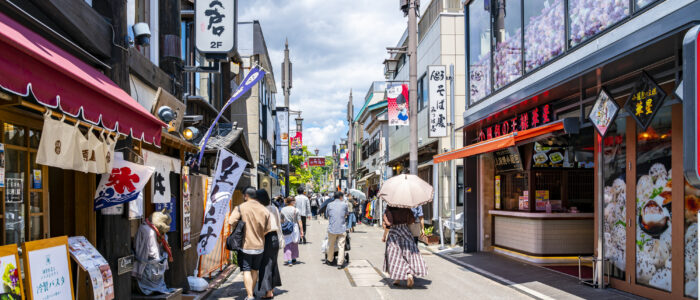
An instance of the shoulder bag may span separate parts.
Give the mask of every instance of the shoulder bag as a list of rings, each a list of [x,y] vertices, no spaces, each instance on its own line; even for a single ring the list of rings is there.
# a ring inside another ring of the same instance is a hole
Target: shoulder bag
[[[226,248],[231,251],[241,250],[243,248],[243,244],[245,236],[245,227],[246,223],[242,219],[242,215],[240,209],[240,204],[238,207],[239,214],[241,218],[237,223],[235,228],[227,238],[226,243]]]

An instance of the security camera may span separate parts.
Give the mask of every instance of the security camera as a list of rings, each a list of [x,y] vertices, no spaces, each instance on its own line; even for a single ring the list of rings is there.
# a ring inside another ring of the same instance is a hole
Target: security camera
[[[149,46],[150,44],[150,39],[151,33],[149,27],[150,26],[146,23],[141,22],[134,25],[132,26],[135,38],[135,44],[141,46]]]

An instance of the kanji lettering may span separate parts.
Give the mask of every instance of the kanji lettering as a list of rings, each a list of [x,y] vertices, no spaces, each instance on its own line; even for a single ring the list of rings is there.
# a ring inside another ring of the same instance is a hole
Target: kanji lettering
[[[164,181],[165,179],[160,172],[155,172],[154,177],[154,190],[160,194],[160,195],[164,195],[166,189],[164,185]]]
[[[205,10],[205,16],[209,17],[209,23],[207,27],[208,30],[212,30],[212,34],[219,36],[224,32],[225,28],[224,26],[214,26],[214,24],[218,24],[222,22],[226,15],[220,13],[215,6],[219,6],[222,9],[224,9],[222,2],[214,0],[208,6],[212,9]]]
[[[126,189],[126,191],[131,192],[136,189],[133,183],[138,183],[140,180],[139,176],[135,174],[132,174],[131,169],[127,167],[113,169],[108,180],[107,186],[113,186],[116,192],[120,194],[124,193]]]
[[[438,85],[437,93],[441,96],[445,97],[445,90],[444,85]]]

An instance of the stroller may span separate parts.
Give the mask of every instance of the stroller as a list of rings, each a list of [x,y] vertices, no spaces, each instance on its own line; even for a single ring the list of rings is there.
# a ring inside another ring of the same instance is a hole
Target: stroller
[[[350,241],[350,236],[349,231],[345,231],[345,250],[344,257],[345,255],[344,262],[347,262],[346,263],[350,261],[349,254],[348,250],[349,251],[351,250]],[[328,247],[328,233],[326,233],[325,237],[321,245],[321,251],[323,259],[326,259],[326,254]],[[338,254],[338,245],[336,244],[333,261],[330,263],[334,265],[337,264],[338,260],[337,258]]]

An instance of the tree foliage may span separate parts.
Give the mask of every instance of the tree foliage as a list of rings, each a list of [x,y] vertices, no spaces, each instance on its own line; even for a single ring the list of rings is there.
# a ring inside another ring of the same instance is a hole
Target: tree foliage
[[[331,156],[326,156],[326,165],[324,166],[304,167],[304,163],[306,162],[308,157],[315,156],[308,150],[307,146],[303,146],[303,155],[290,155],[290,169],[292,170],[289,178],[290,182],[290,191],[294,193],[299,186],[306,186],[311,188],[315,192],[320,192],[323,184],[324,179],[333,169],[334,162]]]

